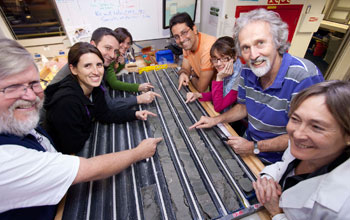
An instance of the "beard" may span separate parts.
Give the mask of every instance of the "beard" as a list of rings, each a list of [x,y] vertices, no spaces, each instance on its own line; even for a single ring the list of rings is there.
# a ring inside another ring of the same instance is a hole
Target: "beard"
[[[1,113],[0,116],[0,133],[8,134],[12,134],[21,137],[27,135],[33,129],[37,127],[40,117],[40,109],[42,108],[43,104],[43,100],[42,100],[38,97],[36,97],[36,101],[32,101],[18,100],[10,106],[9,111],[6,113]],[[35,109],[36,110],[25,113],[27,118],[26,120],[19,120],[14,117],[14,111],[17,107],[21,106],[25,106],[28,105],[35,105]]]
[[[249,64],[250,68],[254,74],[258,77],[261,77],[267,74],[271,69],[271,63],[268,57],[263,56],[261,56],[256,59],[257,60],[250,60]],[[253,64],[258,62],[265,62],[265,65],[262,67],[255,68]]]

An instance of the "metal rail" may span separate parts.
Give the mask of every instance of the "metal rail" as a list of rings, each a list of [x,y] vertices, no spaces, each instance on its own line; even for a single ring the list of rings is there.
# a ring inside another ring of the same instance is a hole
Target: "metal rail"
[[[135,164],[131,164],[131,169],[133,190],[135,199],[136,211],[137,219],[141,220],[141,212],[140,197],[137,185],[135,170]],[[132,144],[130,128],[130,122],[126,122],[127,138],[128,146],[129,150],[133,148]],[[126,98],[126,93],[124,90],[123,93],[124,98]],[[123,82],[125,81],[124,77],[124,73],[122,76],[122,80]]]
[[[255,181],[256,179],[255,177],[247,167],[240,156],[236,154],[228,144],[224,141],[222,141],[224,145],[228,148],[230,153],[238,163],[243,170],[251,181]],[[210,116],[203,107],[197,99],[195,102],[196,105],[204,116],[206,116],[210,117]],[[222,135],[218,133],[218,130],[220,130],[220,128],[216,126],[215,129],[213,129],[216,134],[220,137]],[[186,92],[190,92],[190,90],[186,87],[183,86],[182,88],[184,88]],[[177,72],[176,70],[172,69],[176,74],[177,78],[178,77]]]
[[[114,174],[112,177],[112,186],[113,198],[112,202],[113,206],[113,213],[112,211],[113,216],[113,220],[116,220],[117,218],[117,210],[116,197],[117,193],[116,186],[116,177]],[[115,125],[113,122],[112,127],[112,152],[116,152],[115,144]],[[115,90],[113,90],[113,99],[115,96]]]
[[[89,189],[88,198],[87,209],[86,220],[88,220],[90,219],[91,207],[92,202],[91,201],[92,197],[92,193],[93,185],[94,181],[90,181],[89,184]],[[92,156],[96,156],[97,140],[98,131],[97,133],[96,131],[94,138],[93,151],[93,152]],[[99,128],[99,122],[97,122],[95,126],[96,130],[97,131]]]
[[[174,163],[175,168],[178,174],[179,179],[182,186],[187,199],[188,203],[189,206],[194,219],[204,219],[200,211],[199,205],[198,203],[195,195],[191,188],[191,186],[187,175],[186,172],[183,167],[178,153],[174,142],[170,134],[170,132],[167,125],[166,124],[163,114],[158,101],[156,97],[155,101],[157,112],[161,122],[162,127],[166,135],[165,140],[168,143],[170,155]],[[147,72],[144,72],[146,78],[149,83],[149,79],[147,73]]]
[[[204,129],[196,129],[199,134],[204,140],[205,142],[208,146],[212,155],[215,159],[215,160],[222,169],[219,170],[225,171],[224,172],[224,176],[227,177],[233,186],[233,190],[237,193],[245,207],[248,208],[251,206],[249,202],[245,197],[244,193],[241,190],[239,186],[231,174],[224,161],[222,160],[212,142],[209,138],[207,134],[202,130]],[[191,121],[194,123],[198,121],[196,117],[185,102],[184,98],[181,96],[176,87],[174,83],[171,79],[168,74],[164,69],[163,72],[165,76],[166,76],[174,92],[180,101],[185,110],[190,117]]]
[[[158,176],[158,172],[157,172],[153,156],[149,159],[151,160],[152,171],[153,171],[156,183],[156,186],[157,190],[161,205],[161,211],[162,215],[165,220],[168,220],[168,214],[166,209],[164,200],[162,190],[161,190]],[[143,129],[145,136],[146,139],[149,138],[148,132],[147,131],[146,122],[144,121],[142,121]],[[133,77],[135,84],[136,82],[135,71],[134,73],[133,71]],[[142,111],[143,110],[141,105],[138,105],[140,111]]]
[[[217,191],[214,186],[210,176],[209,177],[207,169],[205,166],[199,156],[195,148],[192,140],[189,134],[188,133],[186,128],[183,123],[180,119],[180,117],[177,111],[169,97],[165,89],[163,84],[159,78],[158,74],[154,71],[154,74],[157,80],[163,95],[163,96],[166,100],[169,107],[180,130],[184,138],[186,144],[188,148],[193,156],[194,161],[202,178],[203,178],[204,183],[209,192],[209,194],[218,210],[221,215],[227,215],[228,213]]]
[[[224,148],[225,142],[216,142],[216,132],[203,129],[203,133],[190,133],[187,129],[187,124],[193,122],[193,117],[199,117],[199,114],[207,115],[200,104],[183,106],[185,89],[178,92],[175,85],[177,80],[173,75],[173,70],[169,68],[167,72],[159,71],[145,72],[141,75],[136,74],[123,76],[123,82],[150,82],[156,86],[155,90],[162,95],[162,99],[156,98],[151,105],[142,105],[137,107],[138,110],[151,109],[158,114],[157,118],[150,120],[156,122],[155,133],[162,133],[164,140],[161,144],[165,149],[158,149],[154,156],[133,165],[119,174],[108,179],[78,184],[70,189],[67,199],[64,215],[64,219],[135,219],[139,220],[156,218],[168,220],[184,218],[189,219],[208,219],[213,218],[223,220],[239,219],[257,210],[257,204],[253,204],[250,208],[246,208],[241,200],[241,196],[235,189],[234,185],[225,173],[230,172],[229,166],[222,156],[228,157],[232,160],[236,158],[230,151],[231,147]],[[142,139],[152,136],[152,127],[149,120],[128,123],[107,125],[95,123],[94,130],[85,147],[78,155],[86,157],[132,148]],[[112,96],[129,97],[129,93],[112,91]],[[232,195],[238,203],[233,206],[228,195]],[[246,179],[244,167],[236,160]],[[250,203],[255,203],[255,199],[251,197],[246,197]],[[197,148],[197,138],[199,144],[205,148]],[[218,186],[215,184],[218,179],[222,185]],[[248,196],[255,196],[250,190]],[[196,176],[189,176],[190,172]],[[163,83],[163,88],[158,84]],[[178,107],[174,105],[182,103]],[[176,127],[170,127],[170,123]],[[199,187],[197,181],[201,181]],[[202,201],[201,197],[207,199]],[[211,187],[215,187],[213,192]],[[216,145],[220,144],[221,148]]]

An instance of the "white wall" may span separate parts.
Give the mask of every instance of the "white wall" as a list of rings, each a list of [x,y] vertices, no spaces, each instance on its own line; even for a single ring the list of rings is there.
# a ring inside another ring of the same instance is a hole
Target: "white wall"
[[[63,37],[51,37],[20,40],[17,41],[26,48],[31,54],[37,53],[42,54],[49,58],[52,57],[57,56],[60,50],[63,50],[67,54],[71,45],[69,41],[66,37],[62,36]],[[151,46],[156,49],[162,49],[171,42],[169,39],[159,39],[157,40],[141,41],[137,43],[142,46]],[[14,39],[5,22],[2,16],[0,16],[0,37],[4,36],[8,38]],[[198,27],[200,26],[201,16],[201,0],[197,0],[197,8],[195,22]],[[139,52],[139,48],[135,47],[135,52]]]

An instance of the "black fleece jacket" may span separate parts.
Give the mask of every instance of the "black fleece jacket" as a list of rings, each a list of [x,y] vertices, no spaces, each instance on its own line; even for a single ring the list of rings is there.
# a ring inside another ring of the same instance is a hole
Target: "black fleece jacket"
[[[109,109],[105,101],[104,92],[108,92],[101,86],[94,88],[92,92],[92,101],[84,95],[83,91],[75,77],[70,74],[59,82],[48,86],[45,91],[45,97],[44,108],[46,112],[43,125],[46,130],[53,140],[55,144],[56,149],[62,153],[71,154],[79,152],[83,147],[91,132],[94,120],[104,123],[122,123],[136,119],[135,110],[128,110],[118,111]]]

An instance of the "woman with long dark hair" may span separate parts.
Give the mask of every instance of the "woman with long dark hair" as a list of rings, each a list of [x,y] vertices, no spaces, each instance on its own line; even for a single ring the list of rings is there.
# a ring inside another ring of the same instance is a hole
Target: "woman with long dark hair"
[[[47,131],[52,138],[58,151],[65,153],[77,153],[83,148],[85,141],[89,138],[92,128],[93,122],[97,120],[104,123],[121,123],[137,119],[146,120],[148,115],[156,115],[147,111],[126,110],[120,111],[108,108],[104,95],[106,91],[101,85],[104,72],[104,60],[99,50],[94,46],[88,43],[80,42],[72,46],[68,55],[68,61],[69,67],[72,73],[56,84],[50,85],[46,88],[45,93],[46,98],[44,104],[46,115],[44,125]]]

